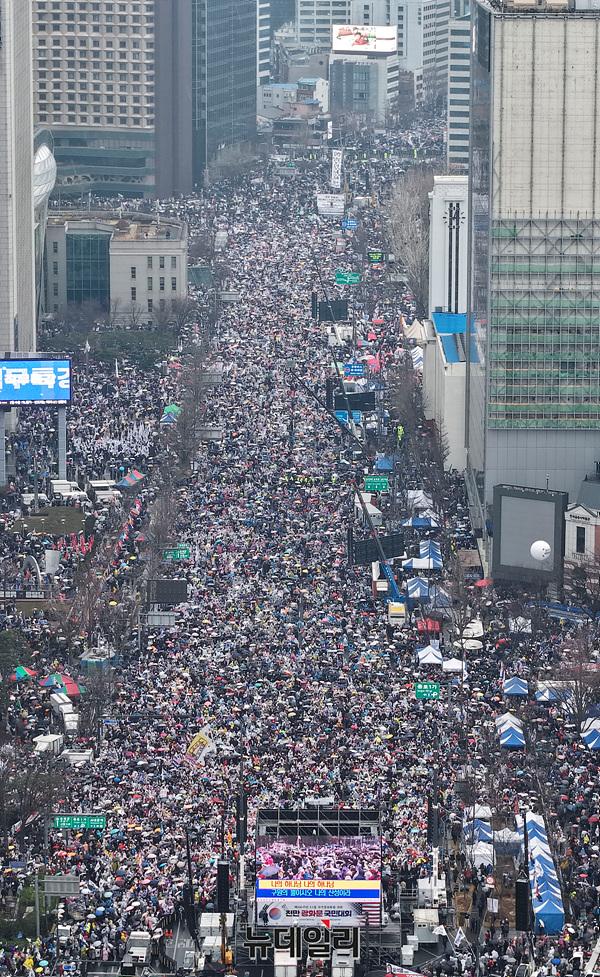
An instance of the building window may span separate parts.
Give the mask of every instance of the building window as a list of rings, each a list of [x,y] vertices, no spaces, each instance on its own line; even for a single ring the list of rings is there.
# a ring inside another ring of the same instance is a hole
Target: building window
[[[165,300],[166,299],[162,298],[160,300],[160,310],[163,311],[165,310]]]
[[[132,287],[131,290],[131,302],[135,302],[137,298],[137,291],[136,287]]]
[[[580,526],[576,526],[576,554],[585,554],[586,548],[586,527]]]
[[[172,291],[176,291],[177,289],[177,281],[176,277],[172,277],[171,280],[171,287]]]
[[[159,259],[159,265],[160,269],[164,269],[165,267],[165,258],[164,256],[160,256]]]
[[[58,254],[58,241],[53,241],[52,246],[53,254]]]
[[[131,266],[131,279],[134,280],[136,279],[136,266]]]
[[[151,270],[153,267],[153,260],[152,256],[148,256],[147,259],[147,269]]]
[[[154,312],[153,311],[153,300],[152,298],[148,298],[147,303],[147,311],[150,313]]]
[[[153,289],[153,278],[148,276],[147,281],[147,291],[152,291]]]
[[[58,283],[55,282],[53,285],[53,296],[56,297],[58,296]]]
[[[160,277],[159,282],[159,287],[161,292],[165,292],[165,279],[164,277]]]
[[[171,269],[174,270],[177,268],[177,257],[172,255],[171,260]]]
[[[58,269],[58,263],[57,261],[53,261],[53,275],[56,276],[57,276],[59,272]]]

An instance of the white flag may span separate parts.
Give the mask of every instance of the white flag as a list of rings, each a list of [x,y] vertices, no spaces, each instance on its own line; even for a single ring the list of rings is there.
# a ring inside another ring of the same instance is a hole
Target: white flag
[[[462,943],[467,941],[467,938],[462,928],[463,927],[459,927],[455,936],[454,941],[454,947],[458,948]]]

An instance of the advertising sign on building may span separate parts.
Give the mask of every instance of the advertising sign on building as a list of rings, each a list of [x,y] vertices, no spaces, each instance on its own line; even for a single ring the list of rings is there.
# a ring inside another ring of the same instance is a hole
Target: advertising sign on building
[[[339,194],[317,193],[316,197],[318,213],[324,216],[329,216],[338,217],[343,216],[345,207],[345,198],[344,194]]]
[[[9,404],[17,404],[46,402],[58,404],[67,404],[71,399],[71,361],[66,359],[57,360],[39,359],[11,359],[0,359],[0,403]]]
[[[393,26],[341,25],[333,25],[332,30],[332,49],[334,53],[363,53],[368,54],[377,53],[394,54],[397,50],[397,28]]]
[[[343,149],[334,149],[331,153],[331,172],[330,183],[332,188],[336,189],[340,189],[342,184],[342,169]]]

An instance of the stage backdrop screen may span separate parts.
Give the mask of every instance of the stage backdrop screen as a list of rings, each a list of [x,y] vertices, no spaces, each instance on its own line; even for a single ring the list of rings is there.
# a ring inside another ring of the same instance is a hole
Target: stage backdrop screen
[[[46,359],[11,359],[0,359],[0,403],[15,405],[27,403],[46,403],[65,404],[71,401],[71,362],[67,359],[50,360]]]
[[[376,836],[334,836],[280,837],[258,836],[256,852],[256,883],[257,923],[264,925],[313,925],[321,918],[328,918],[333,926],[361,925],[364,920],[363,904],[379,907],[381,897],[381,838]]]

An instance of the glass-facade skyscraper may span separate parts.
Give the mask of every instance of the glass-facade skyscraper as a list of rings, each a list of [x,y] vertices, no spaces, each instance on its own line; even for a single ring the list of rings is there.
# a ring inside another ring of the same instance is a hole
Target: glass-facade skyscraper
[[[256,133],[257,41],[257,0],[192,0],[192,120],[193,142],[193,175],[195,184],[201,181],[206,163],[213,159],[221,149],[236,143],[251,141]]]
[[[553,2],[551,7],[500,6],[481,0],[473,8],[471,77],[470,324],[467,426],[468,481],[473,509],[484,526],[494,485],[502,482],[576,493],[582,479],[600,457],[600,103],[597,94],[600,71],[600,13]]]

